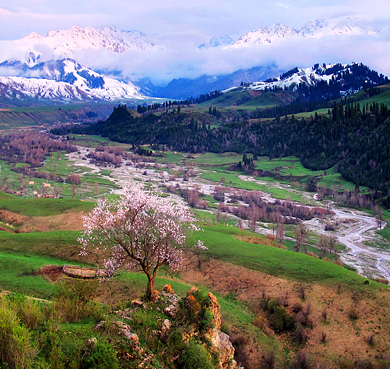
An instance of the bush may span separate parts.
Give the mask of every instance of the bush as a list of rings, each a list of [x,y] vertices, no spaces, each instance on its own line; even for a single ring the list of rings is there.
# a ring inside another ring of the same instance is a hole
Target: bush
[[[258,328],[262,330],[264,334],[266,334],[268,337],[272,332],[268,326],[268,324],[267,320],[264,316],[260,315],[259,315],[255,317],[252,323]]]
[[[359,315],[358,309],[356,307],[352,307],[349,311],[349,317],[351,320],[355,320],[358,319]]]
[[[321,342],[321,343],[325,343],[326,341],[327,333],[325,332],[321,332],[321,340],[320,338]]]
[[[294,321],[293,317],[289,315],[286,309],[280,304],[280,300],[275,298],[269,299],[265,296],[260,303],[260,307],[271,314],[272,327],[273,327],[275,331],[280,332],[291,330],[293,326]]]
[[[290,316],[285,308],[280,306],[276,306],[274,310],[273,317],[273,326],[276,331],[281,332],[291,330],[293,326],[294,321],[293,317]]]
[[[88,318],[93,318],[97,321],[103,320],[103,312],[92,299],[97,295],[97,281],[73,280],[71,281],[66,281],[59,285],[59,291],[58,296],[54,301],[54,305],[55,309],[65,322],[77,322],[81,319]]]
[[[261,368],[264,369],[274,369],[275,367],[275,355],[273,350],[270,350],[265,356],[263,360]]]
[[[326,322],[327,320],[328,313],[326,309],[324,309],[321,314],[323,321]]]
[[[369,334],[371,335],[368,335],[366,339],[367,343],[371,346],[374,346],[375,342],[375,339],[374,334]]]
[[[301,323],[298,323],[296,327],[295,334],[295,339],[296,339],[298,343],[302,344],[302,343],[306,342],[307,338],[307,334]]]
[[[204,346],[200,344],[198,344],[191,339],[188,344],[185,345],[181,353],[179,358],[179,362],[182,366],[183,369],[200,369],[198,368],[207,369],[213,369],[213,367],[210,356]]]
[[[105,368],[115,369],[119,368],[119,363],[114,349],[111,345],[104,341],[99,341],[90,347],[87,351],[81,363],[80,369],[107,369]]]
[[[289,369],[311,369],[310,360],[308,356],[305,352],[301,351],[299,353],[298,351],[296,358],[291,364],[289,367]]]
[[[0,360],[7,364],[12,368],[20,369],[23,368],[31,368],[38,353],[38,349],[36,345],[33,341],[30,333],[27,328],[21,325],[20,321],[17,317],[15,312],[10,309],[9,302],[1,298],[0,301]]]

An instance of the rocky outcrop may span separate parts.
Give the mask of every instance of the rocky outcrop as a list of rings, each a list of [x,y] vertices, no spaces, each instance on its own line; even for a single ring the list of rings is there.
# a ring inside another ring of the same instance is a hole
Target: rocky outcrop
[[[144,354],[143,353],[143,349],[141,348],[137,334],[131,332],[130,327],[130,326],[120,321],[115,321],[111,323],[115,327],[119,334],[120,334],[129,340],[130,344],[132,350],[140,355]],[[103,321],[96,325],[95,329],[98,330],[105,328],[107,322]]]
[[[215,296],[209,292],[207,296],[208,300],[207,304],[207,308],[213,316],[211,327],[205,334],[216,348],[219,350],[219,362],[217,367],[220,369],[224,369],[228,368],[233,369],[238,369],[239,367],[237,363],[234,359],[234,354],[235,350],[230,340],[229,336],[221,331],[221,321],[220,306]],[[197,290],[194,286],[187,293],[184,305],[194,313],[196,314],[201,311],[201,307],[199,303],[193,295]]]
[[[219,368],[230,368],[234,369],[239,367],[237,363],[234,359],[234,354],[235,350],[230,340],[229,336],[220,330],[221,324],[221,320],[220,307],[216,297],[212,293],[208,292],[209,304],[209,309],[213,316],[212,329],[207,333],[213,345],[218,349],[219,353]]]
[[[165,285],[161,294],[161,298],[165,303],[167,305],[164,309],[163,312],[171,317],[175,317],[179,309],[179,305],[180,297],[177,296],[172,288],[168,283],[167,285]]]

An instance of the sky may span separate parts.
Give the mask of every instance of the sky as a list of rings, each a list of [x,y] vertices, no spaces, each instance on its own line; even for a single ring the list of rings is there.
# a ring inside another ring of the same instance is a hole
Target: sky
[[[307,22],[317,19],[361,18],[372,26],[381,26],[390,24],[390,1],[386,0],[275,0],[200,0],[194,1],[180,0],[146,0],[142,1],[126,0],[69,0],[65,1],[49,0],[0,0],[0,40],[12,40],[24,37],[33,31],[43,35],[51,30],[64,29],[74,26],[90,26],[94,27],[113,26],[122,30],[139,30],[153,37],[168,47],[158,55],[139,55],[137,62],[126,63],[124,57],[117,59],[118,66],[132,68],[128,73],[136,78],[147,76],[158,79],[156,68],[161,68],[159,73],[161,81],[167,81],[172,77],[195,77],[204,73],[211,74],[228,73],[236,69],[252,67],[262,63],[275,61],[282,67],[289,67],[296,63],[300,67],[305,67],[317,62],[362,62],[384,74],[390,75],[390,47],[388,39],[359,39],[337,42],[329,41],[320,47],[310,41],[301,44],[291,43],[280,48],[258,49],[255,53],[247,51],[235,52],[205,51],[202,55],[198,55],[193,51],[197,45],[208,41],[211,37],[228,35],[235,39],[250,31],[277,23],[285,24],[291,27],[300,28]]]

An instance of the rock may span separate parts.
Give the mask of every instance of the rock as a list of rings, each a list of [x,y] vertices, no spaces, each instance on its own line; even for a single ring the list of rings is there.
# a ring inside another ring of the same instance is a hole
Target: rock
[[[123,311],[121,310],[115,311],[115,315],[116,314],[123,318],[131,321],[132,320],[134,319],[129,315],[134,312],[132,311],[134,310],[126,309]]]
[[[89,346],[93,346],[97,343],[97,339],[95,338],[91,338],[90,340],[89,338],[87,342]]]
[[[171,327],[171,321],[169,319],[165,319],[162,324],[160,330],[158,334],[160,338],[162,338],[166,337],[168,332],[170,331]]]
[[[220,307],[216,297],[210,292],[208,293],[208,297],[210,300],[210,312],[214,315],[213,322],[215,332],[220,329],[221,325],[221,322]]]
[[[220,307],[216,297],[212,293],[208,292],[209,304],[209,309],[213,316],[213,320],[212,324],[213,328],[209,330],[206,334],[211,341],[213,345],[217,348],[220,354],[219,362],[217,367],[220,369],[225,368],[235,369],[239,367],[238,366],[234,359],[234,354],[235,350],[232,344],[228,335],[220,331],[221,324],[221,320]]]
[[[138,336],[134,333],[131,333],[130,326],[120,321],[115,321],[111,324],[116,327],[119,333],[125,337],[130,341],[131,349],[140,355],[144,354],[143,353],[143,350],[140,345]],[[97,324],[95,328],[97,330],[103,328],[106,322],[102,321]]]
[[[213,343],[218,349],[220,354],[219,359],[221,368],[225,368],[229,367],[230,364],[234,357],[234,354],[235,350],[230,340],[230,337],[226,334],[218,330],[215,338]]]
[[[185,300],[185,304],[186,308],[196,315],[196,314],[200,313],[201,309],[201,305],[200,304],[195,298],[193,295],[187,295],[187,296]]]
[[[174,290],[172,288],[170,284],[166,284],[163,288],[163,291],[167,293],[174,294]]]
[[[142,301],[138,299],[134,300],[132,300],[131,303],[131,307],[140,307],[144,304],[143,301]]]
[[[170,292],[174,290],[171,289],[171,291],[165,290],[162,291],[161,295],[163,300],[167,305],[163,310],[165,314],[166,314],[171,317],[175,317],[179,309],[179,301],[182,299],[176,295],[177,294]]]
[[[160,299],[160,293],[156,290],[154,290],[152,301],[155,302]]]
[[[195,287],[191,287],[189,291],[188,290],[187,295],[186,297],[190,297],[188,296],[193,295],[194,291],[195,292],[199,290],[194,286]]]

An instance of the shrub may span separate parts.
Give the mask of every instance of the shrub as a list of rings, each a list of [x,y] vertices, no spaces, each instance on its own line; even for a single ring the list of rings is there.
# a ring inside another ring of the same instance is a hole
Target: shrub
[[[59,285],[59,291],[58,296],[54,301],[54,305],[55,309],[65,322],[77,322],[81,319],[88,318],[93,318],[97,321],[102,320],[103,316],[103,312],[92,299],[97,295],[97,281],[72,280],[74,281],[66,281]]]
[[[358,309],[356,307],[352,307],[349,311],[349,317],[351,320],[355,320],[358,319],[359,315]]]
[[[305,307],[305,308],[298,312],[298,313],[295,318],[295,323],[297,323],[301,324],[305,326],[312,327],[313,325],[313,323],[311,319],[309,319],[309,317],[311,310],[311,305],[309,302]]]
[[[115,369],[119,368],[119,363],[114,349],[111,345],[104,341],[99,341],[90,347],[87,351],[81,363],[81,369],[88,369],[92,368],[97,369],[107,369],[105,368]]]
[[[260,305],[262,309],[270,313],[271,317],[272,325],[275,331],[281,332],[291,330],[293,326],[294,319],[290,316],[285,308],[280,304],[280,300],[275,298],[269,299],[266,297],[264,297],[261,302]]]
[[[292,309],[294,313],[297,313],[302,310],[302,304],[299,302],[297,302],[293,304]]]
[[[375,342],[375,339],[374,334],[369,334],[371,335],[368,335],[366,339],[367,343],[371,346],[374,346]]]
[[[289,367],[289,369],[309,369],[311,368],[310,364],[310,360],[308,356],[305,352],[301,351],[299,352],[298,352],[296,357]]]
[[[42,308],[42,304],[28,298],[24,303],[19,304],[17,314],[21,321],[27,328],[32,329],[37,328],[39,324],[41,324],[45,321],[44,316],[44,312]]]
[[[325,343],[326,342],[326,338],[327,336],[326,332],[322,332],[321,335],[321,340],[320,338],[321,342],[321,343]]]
[[[326,309],[324,309],[321,314],[323,321],[326,322],[327,320],[328,313]]]
[[[235,357],[240,366],[247,367],[248,367],[249,361],[247,349],[248,341],[246,337],[241,335],[240,336],[236,336],[231,338],[231,341],[235,349]]]
[[[389,283],[390,282],[386,279],[380,278],[374,278],[374,282],[375,281],[382,284],[388,285]]]
[[[357,369],[375,369],[375,367],[373,363],[368,359],[364,360],[360,360],[356,362],[355,367]]]
[[[43,342],[43,348],[42,352],[47,359],[49,364],[51,368],[56,368],[60,369],[65,368],[65,360],[64,355],[60,346],[60,339],[59,335],[55,332],[46,332],[42,335],[41,339]]]
[[[203,345],[197,343],[192,340],[190,340],[188,344],[185,345],[181,353],[179,358],[179,362],[182,366],[183,369],[197,369],[201,368],[206,369],[214,369],[212,364],[211,359],[206,349]]]
[[[273,350],[270,350],[265,356],[262,363],[262,369],[274,369],[275,367],[275,355]]]
[[[294,335],[297,342],[301,344],[305,342],[306,342],[307,338],[307,334],[301,323],[298,323],[296,327],[295,333]]]
[[[230,323],[223,321],[222,321],[220,329],[222,332],[230,336],[232,331],[232,325]]]
[[[294,319],[290,316],[285,308],[280,306],[276,306],[274,310],[273,317],[273,326],[276,331],[281,332],[291,330],[293,326]]]
[[[21,325],[20,322],[15,313],[10,307],[9,302],[1,298],[0,301],[0,361],[7,363],[10,367],[18,369],[21,368],[31,368],[38,353],[37,347],[33,341],[30,333],[27,328]]]
[[[264,316],[260,315],[259,315],[254,318],[252,323],[258,328],[262,330],[265,330],[263,329],[267,328],[267,320]]]
[[[306,292],[304,284],[303,286],[302,284],[299,288],[298,294],[301,299],[304,300],[305,300],[306,296]]]

